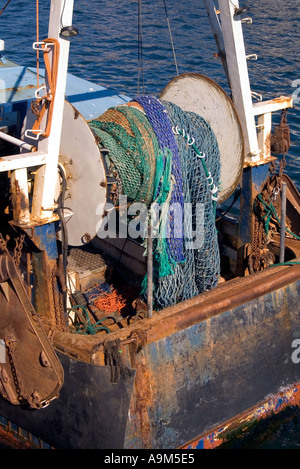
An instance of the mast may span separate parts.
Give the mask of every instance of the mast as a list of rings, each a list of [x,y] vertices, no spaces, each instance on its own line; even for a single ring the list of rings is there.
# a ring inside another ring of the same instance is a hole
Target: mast
[[[271,113],[293,106],[292,99],[288,97],[283,97],[263,102],[259,102],[253,103],[253,94],[250,84],[247,61],[253,59],[257,59],[256,54],[246,54],[243,32],[243,24],[252,24],[252,18],[245,18],[243,14],[248,9],[240,7],[238,0],[218,0],[218,10],[216,9],[214,0],[203,0],[217,45],[227,79],[231,90],[232,98],[237,110],[243,131],[245,147],[245,159],[246,165],[257,165],[270,161],[271,154],[270,149]]]
[[[269,173],[270,162],[277,159],[271,155],[271,140],[272,112],[282,110],[293,106],[292,98],[283,96],[267,101],[253,102],[248,70],[247,60],[257,58],[256,54],[246,55],[243,33],[243,23],[253,24],[251,18],[242,18],[247,8],[240,8],[238,0],[218,0],[218,11],[213,0],[203,0],[211,25],[231,91],[231,97],[238,114],[243,132],[245,151],[245,160],[241,186],[240,211],[238,228],[237,255],[237,275],[245,275],[247,271],[247,258],[253,247],[254,233],[254,218],[253,207],[254,201]]]
[[[221,23],[226,54],[226,60],[233,101],[237,109],[240,119],[244,135],[245,151],[246,160],[250,162],[258,161],[260,153],[257,136],[255,122],[250,84],[248,72],[247,58],[244,41],[242,27],[241,15],[236,13],[239,8],[238,0],[231,1],[229,0],[219,0],[219,6]]]

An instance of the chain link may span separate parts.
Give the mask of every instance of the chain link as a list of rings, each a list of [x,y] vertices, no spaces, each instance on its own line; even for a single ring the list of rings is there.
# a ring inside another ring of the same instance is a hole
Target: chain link
[[[25,238],[25,234],[21,234],[20,237],[16,238],[16,243],[15,245],[13,259],[15,264],[18,269],[20,265],[20,261]],[[6,240],[5,240],[2,234],[1,232],[0,235],[0,247],[3,251],[9,255],[11,255],[7,246],[7,242],[9,241],[9,237],[7,235]]]
[[[5,341],[8,353],[9,359],[10,364],[13,377],[16,391],[18,399],[21,402],[22,399],[24,399],[24,396],[22,396],[21,389],[22,386],[19,374],[17,370],[16,364],[15,362],[12,348],[11,343],[15,341],[15,339],[10,338],[6,340]]]
[[[63,303],[61,294],[57,292],[57,283],[56,266],[52,269],[51,274],[51,280],[52,296],[53,300],[54,318],[54,324],[58,326],[62,329],[63,329]]]
[[[13,259],[17,268],[19,268],[20,264],[20,260],[21,258],[22,252],[25,236],[26,235],[22,234],[16,240],[16,244],[14,250],[14,255]]]
[[[0,233],[0,247],[2,250],[8,254],[9,254],[9,252],[7,246],[7,242],[8,241],[4,240],[2,233]]]
[[[261,270],[267,262],[272,261],[273,256],[268,251],[267,245],[268,241],[268,237],[265,232],[262,220],[258,213],[254,213],[254,226],[252,248],[248,261],[248,266],[250,273],[253,273]],[[265,200],[268,196],[272,201],[274,203],[280,191],[283,173],[286,165],[286,153],[284,153],[279,166],[278,174],[276,176],[276,172],[274,163],[271,164],[270,169],[271,174],[273,174],[272,179],[274,179],[274,186],[273,188],[269,176],[266,181],[264,189],[261,193]]]

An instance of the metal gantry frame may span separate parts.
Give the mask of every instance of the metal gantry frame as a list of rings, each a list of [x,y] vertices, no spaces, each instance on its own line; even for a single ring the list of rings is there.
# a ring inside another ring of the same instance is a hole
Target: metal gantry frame
[[[14,223],[22,227],[45,224],[58,219],[53,213],[54,209],[55,188],[58,175],[58,163],[64,104],[67,76],[69,52],[69,39],[60,36],[61,26],[72,24],[73,8],[74,0],[51,0],[48,33],[48,37],[59,41],[59,55],[55,97],[53,107],[51,131],[48,137],[32,140],[32,148],[25,147],[25,152],[21,141],[15,143],[20,146],[22,153],[15,155],[9,155],[1,158],[0,167],[0,172],[11,171],[11,181],[13,205],[20,207],[20,199],[22,199],[21,209],[14,212]],[[31,211],[29,207],[28,182],[27,169],[37,167],[35,179],[32,206]],[[41,124],[43,128],[48,117],[46,113]],[[46,93],[50,91],[49,84],[45,79]],[[50,64],[54,58],[50,56]]]

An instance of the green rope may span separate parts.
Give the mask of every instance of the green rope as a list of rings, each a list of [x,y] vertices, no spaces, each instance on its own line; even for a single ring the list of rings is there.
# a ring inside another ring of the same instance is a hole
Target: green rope
[[[298,261],[286,261],[288,262],[279,263],[270,265],[269,267],[285,266],[292,265],[300,265],[300,262]]]
[[[104,326],[99,326],[100,323],[105,320],[109,318],[106,317],[101,319],[95,323],[93,324],[91,323],[89,315],[87,310],[84,306],[80,305],[76,305],[68,309],[68,314],[69,314],[73,311],[81,318],[82,322],[77,324],[76,333],[78,334],[82,334],[86,335],[91,334],[93,335],[98,332],[102,330],[106,331],[108,333],[112,332],[106,327]],[[77,311],[77,308],[81,308],[83,310],[85,317]],[[79,327],[83,325],[83,329]]]
[[[269,231],[269,226],[272,216],[274,216],[281,227],[281,222],[278,216],[275,208],[272,202],[268,204],[263,198],[261,193],[257,197],[259,201],[263,204],[266,213],[265,214],[262,218],[263,222],[264,220],[266,235],[268,235]],[[296,235],[296,234],[292,232],[286,227],[285,226],[285,231],[289,233],[290,235],[299,240],[300,240],[300,237]],[[258,215],[257,204],[255,200],[254,206],[254,210]]]

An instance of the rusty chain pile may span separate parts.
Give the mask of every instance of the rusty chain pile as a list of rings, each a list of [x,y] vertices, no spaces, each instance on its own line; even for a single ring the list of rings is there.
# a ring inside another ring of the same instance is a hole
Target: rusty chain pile
[[[290,139],[289,128],[287,124],[287,109],[282,111],[280,123],[275,129],[271,139],[271,146],[273,154],[284,154],[279,164],[278,174],[276,174],[276,165],[271,161],[270,174],[267,179],[261,192],[256,198],[254,202],[254,223],[252,249],[248,259],[248,267],[251,274],[257,272],[275,263],[275,255],[269,250],[267,246],[272,237],[272,233],[279,232],[280,227],[277,219],[272,212],[266,214],[266,206],[269,205],[277,209],[278,200],[276,200],[281,188],[283,174],[286,164],[286,154],[290,146]]]

